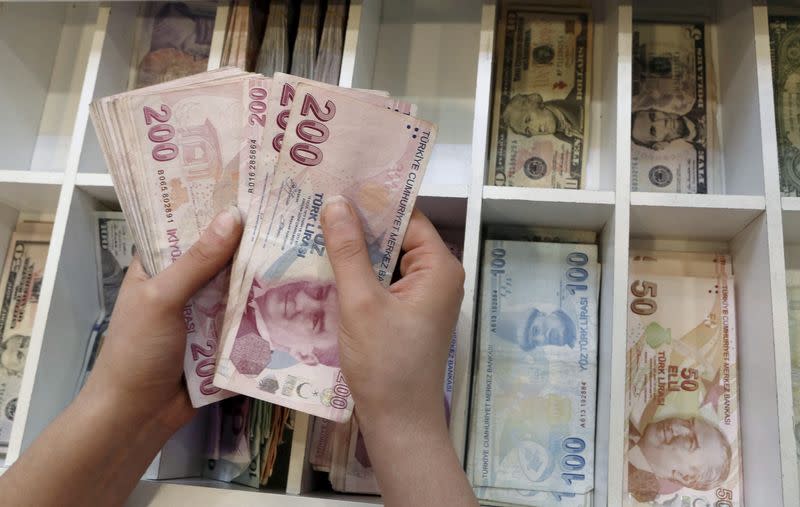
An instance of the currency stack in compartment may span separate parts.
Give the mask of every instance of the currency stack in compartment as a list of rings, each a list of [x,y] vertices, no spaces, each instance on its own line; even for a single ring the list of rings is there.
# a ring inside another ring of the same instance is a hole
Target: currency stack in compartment
[[[467,458],[467,474],[481,503],[492,505],[547,505],[586,506],[592,504],[594,486],[598,347],[599,333],[598,320],[601,274],[597,234],[593,231],[493,224],[487,227],[482,251],[478,333],[476,343]]]
[[[258,48],[254,61],[248,55],[246,70],[252,70],[267,75],[282,72],[331,84],[338,84],[341,65],[348,6],[347,0],[272,0],[267,3],[251,3],[251,9],[257,22],[252,24],[251,40],[257,41]]]
[[[758,93],[754,75],[742,80],[743,70],[755,70],[754,54],[746,46],[753,42],[742,38],[743,22],[741,6],[722,1],[687,3],[677,11],[665,9],[660,2],[645,0],[633,3],[632,48],[631,158],[631,188],[632,192],[653,193],[763,195],[764,183],[760,173],[751,168],[762,166],[760,140],[749,127],[760,122],[758,108],[751,98]],[[737,86],[727,86],[735,81]]]
[[[21,217],[17,223],[4,253],[3,271],[0,277],[0,366],[0,454],[5,454],[8,447],[15,416],[21,382],[25,367],[28,349],[31,338],[43,277],[44,267],[47,257],[52,229],[52,222]]]

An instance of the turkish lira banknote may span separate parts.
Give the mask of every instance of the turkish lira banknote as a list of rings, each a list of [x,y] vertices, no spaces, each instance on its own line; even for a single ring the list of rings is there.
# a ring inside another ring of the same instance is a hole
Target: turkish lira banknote
[[[331,89],[301,84],[296,90],[272,184],[266,200],[268,204],[251,257],[252,277],[246,276],[247,299],[237,301],[237,314],[225,335],[214,382],[216,386],[338,421],[348,420],[354,405],[338,364],[338,307],[332,270],[325,250],[320,221],[321,208],[334,196],[346,197],[362,220],[376,277],[387,286],[398,257],[402,240],[437,132],[432,124],[391,109],[392,99],[381,105],[370,104]]]
[[[588,126],[592,54],[592,25],[589,13],[577,11],[562,12],[548,11],[541,8],[502,4],[497,41],[497,56],[488,185],[579,189],[585,186],[588,146]]]
[[[628,427],[625,505],[673,505],[673,501],[681,501],[680,505],[713,504],[723,500],[732,506],[743,506],[739,435],[736,318],[733,277],[730,257],[722,254],[638,251],[632,251],[630,260],[628,302],[627,351],[627,403]]]
[[[8,445],[17,405],[18,396],[37,309],[44,268],[48,252],[50,235],[45,233],[15,232],[12,236],[6,253],[0,286],[2,297],[0,301],[0,445]]]
[[[798,120],[800,113],[800,68],[798,64],[796,40],[800,32],[800,16],[769,16],[769,35],[774,97],[780,177],[780,191],[785,196],[800,196],[800,124]]]
[[[136,23],[136,33],[128,89],[139,88],[206,71],[208,66],[208,62],[216,15],[216,3],[209,1],[193,1],[191,2],[150,2],[142,4]]]
[[[590,493],[594,486],[594,451],[598,326],[597,316],[600,273],[596,245],[537,243],[488,239],[484,244],[482,268],[479,358],[474,379],[471,433],[471,478],[473,486],[528,491],[554,492],[569,497]]]
[[[704,24],[672,23],[635,21],[633,27],[633,39],[631,161],[631,189],[636,191],[694,193],[719,192],[716,176],[721,173],[714,158],[715,141],[713,71],[707,45],[707,38]]]

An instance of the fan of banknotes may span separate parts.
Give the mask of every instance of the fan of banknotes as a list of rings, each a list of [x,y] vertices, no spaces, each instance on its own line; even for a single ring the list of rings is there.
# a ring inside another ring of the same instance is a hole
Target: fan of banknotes
[[[347,421],[354,405],[338,364],[338,312],[336,288],[320,225],[321,208],[337,195],[349,200],[362,222],[377,279],[388,286],[400,251],[400,246],[436,135],[436,126],[415,117],[414,105],[391,98],[385,92],[345,89],[278,72],[271,78],[233,68],[225,68],[97,100],[92,104],[91,115],[136,248],[147,272],[156,275],[189,249],[218,212],[236,207],[244,218],[244,234],[232,265],[199,291],[186,308],[187,340],[184,371],[193,405],[202,406],[239,393],[336,421]]]

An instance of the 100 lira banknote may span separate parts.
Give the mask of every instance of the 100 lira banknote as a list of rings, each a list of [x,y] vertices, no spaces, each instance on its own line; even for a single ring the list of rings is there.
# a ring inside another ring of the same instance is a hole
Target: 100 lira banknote
[[[238,301],[233,325],[225,335],[214,381],[214,385],[339,422],[349,419],[354,406],[339,366],[338,349],[338,308],[336,287],[319,220],[322,208],[334,195],[346,197],[362,220],[373,267],[380,282],[388,286],[436,134],[436,128],[428,122],[379,106],[360,101],[334,90],[301,84],[297,87],[270,193],[266,200],[268,205],[250,261],[253,276],[246,275],[247,299]]]
[[[691,24],[635,22],[633,37],[633,50],[631,188],[635,191],[696,193],[707,193],[716,189],[717,182],[712,180],[715,174],[710,171],[712,150],[714,101],[708,79],[714,73],[708,68],[711,59],[707,58],[705,28],[703,24]]]
[[[500,15],[500,22],[492,131],[489,185],[583,189],[585,182],[586,161],[588,150],[587,133],[591,68],[592,26],[587,12],[550,12],[528,7],[504,6]]]
[[[632,252],[629,273],[627,352],[627,407],[628,421],[626,505],[718,505],[721,500],[732,506],[742,506],[738,405],[737,356],[733,276],[729,256],[709,253]]]
[[[484,244],[479,359],[475,381],[472,420],[472,486],[531,491],[557,492],[567,497],[589,493],[593,489],[597,348],[597,319],[600,270],[596,245],[565,244],[488,240]]]

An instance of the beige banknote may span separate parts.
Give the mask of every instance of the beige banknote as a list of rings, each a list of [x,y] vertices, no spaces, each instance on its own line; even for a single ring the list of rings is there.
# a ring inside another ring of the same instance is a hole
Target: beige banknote
[[[336,195],[348,199],[363,223],[373,267],[380,282],[388,286],[436,134],[435,125],[381,106],[371,105],[329,89],[300,84],[297,88],[268,202],[269,204],[250,263],[256,266],[253,277],[247,280],[248,294],[245,305],[237,304],[236,325],[225,336],[214,385],[332,420],[346,421],[352,413],[353,401],[339,367],[337,293],[319,221],[323,205]]]
[[[491,149],[488,181],[489,185],[564,188],[584,188],[588,142],[588,127],[592,39],[592,25],[588,12],[554,12],[535,7],[505,6],[500,13]]]
[[[736,354],[735,298],[730,256],[710,253],[642,252],[631,252],[628,303],[627,401],[628,427],[625,505],[672,505],[676,498],[687,504],[716,505],[720,500],[731,506],[742,506]]]

